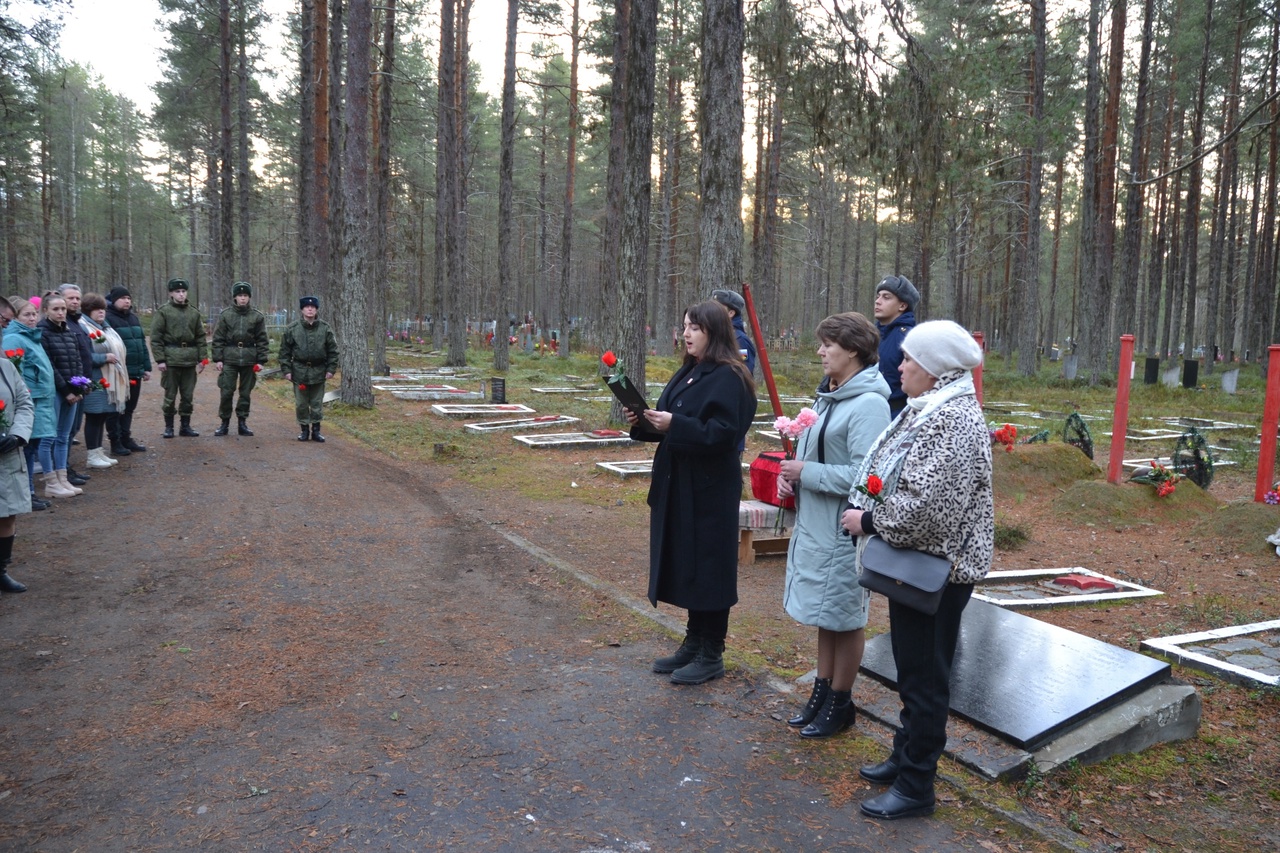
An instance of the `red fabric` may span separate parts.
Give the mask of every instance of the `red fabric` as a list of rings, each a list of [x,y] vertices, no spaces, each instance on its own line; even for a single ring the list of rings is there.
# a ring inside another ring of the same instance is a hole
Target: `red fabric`
[[[777,493],[777,482],[782,461],[786,458],[784,451],[767,451],[760,454],[750,465],[750,476],[752,495],[756,499],[774,506],[781,506],[787,509],[795,509],[794,497],[789,497],[780,502]]]

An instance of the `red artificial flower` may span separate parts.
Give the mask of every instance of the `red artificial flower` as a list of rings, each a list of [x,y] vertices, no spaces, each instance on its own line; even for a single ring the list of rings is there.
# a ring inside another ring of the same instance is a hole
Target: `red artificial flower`
[[[0,399],[0,412],[1,412],[5,409],[6,405],[4,401]]]
[[[8,358],[12,358],[16,355],[15,350],[5,350],[4,355]]]
[[[111,386],[106,379],[99,380],[101,389],[107,389]]]
[[[614,353],[610,350],[604,352],[601,357],[601,361],[608,367],[612,368],[616,366],[618,360]]]
[[[131,386],[135,386],[138,384],[138,380],[134,379],[130,379],[130,384]]]
[[[262,367],[260,364],[255,364],[253,367],[253,372],[257,373],[261,371]]]
[[[883,481],[877,476],[873,474],[868,476],[866,486],[868,495],[872,497],[878,496],[881,492],[883,488]]]
[[[209,358],[206,358],[201,361],[201,366],[207,366],[209,362]]]

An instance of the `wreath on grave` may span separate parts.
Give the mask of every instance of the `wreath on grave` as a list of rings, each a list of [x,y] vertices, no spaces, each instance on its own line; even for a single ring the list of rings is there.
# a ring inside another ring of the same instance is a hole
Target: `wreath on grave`
[[[1207,490],[1213,480],[1214,464],[1206,439],[1194,428],[1190,428],[1179,437],[1172,455],[1170,467],[1175,471],[1201,488]]]
[[[1067,419],[1063,429],[1063,441],[1081,450],[1090,460],[1094,459],[1094,451],[1093,442],[1089,428],[1078,412],[1073,412]]]

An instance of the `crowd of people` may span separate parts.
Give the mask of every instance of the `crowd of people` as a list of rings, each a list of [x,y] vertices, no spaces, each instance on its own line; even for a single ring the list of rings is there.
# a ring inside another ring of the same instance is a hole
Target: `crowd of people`
[[[0,298],[0,321],[5,359],[0,360],[0,540],[0,593],[22,593],[27,587],[7,573],[12,559],[17,515],[48,509],[52,501],[80,496],[92,475],[70,467],[70,447],[82,436],[88,469],[105,469],[117,465],[119,458],[148,450],[134,438],[133,421],[143,384],[158,370],[163,393],[164,438],[199,436],[191,424],[197,378],[210,363],[205,321],[196,307],[188,303],[188,282],[177,277],[168,282],[169,301],[154,312],[148,349],[146,332],[127,288],[118,285],[105,294],[83,293],[77,285],[65,284],[40,296]],[[221,313],[212,335],[212,362],[218,374],[220,424],[213,435],[226,437],[234,410],[240,436],[253,436],[247,422],[257,375],[268,362],[270,351],[264,315],[251,307],[252,285],[242,281],[232,284],[232,305]],[[319,299],[308,295],[300,300],[300,318],[285,330],[280,350],[281,373],[293,386],[300,441],[325,442],[320,425],[325,384],[338,369],[338,348],[332,328],[318,319]],[[175,434],[175,415],[181,424]]]
[[[981,348],[961,325],[945,320],[916,324],[917,290],[907,277],[891,274],[877,286],[873,323],[859,312],[844,312],[824,319],[816,329],[823,376],[816,390],[814,423],[800,436],[793,456],[780,464],[778,499],[795,498],[796,515],[789,546],[782,604],[795,621],[818,629],[817,674],[807,703],[786,722],[806,738],[828,738],[855,725],[853,686],[863,655],[870,593],[858,583],[866,540],[876,534],[891,546],[944,558],[951,565],[947,584],[936,614],[893,601],[889,604],[890,637],[902,707],[890,756],[859,771],[862,778],[889,789],[861,803],[863,815],[888,820],[932,814],[935,807],[934,777],[946,739],[950,673],[959,636],[961,616],[976,583],[989,571],[995,543],[990,442],[971,374],[982,362]],[[737,545],[742,475],[740,455],[757,408],[754,379],[745,362],[755,360],[755,347],[741,345],[743,299],[732,291],[717,290],[711,299],[688,308],[683,327],[685,357],[652,409],[626,413],[632,439],[657,443],[648,498],[650,509],[649,599],[688,610],[685,636],[676,652],[653,661],[652,669],[678,684],[700,684],[723,675],[730,610],[737,602]]]

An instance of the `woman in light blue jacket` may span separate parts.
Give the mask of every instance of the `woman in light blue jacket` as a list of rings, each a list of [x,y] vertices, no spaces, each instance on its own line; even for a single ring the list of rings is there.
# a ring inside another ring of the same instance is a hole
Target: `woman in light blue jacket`
[[[56,434],[55,399],[56,392],[52,366],[41,343],[42,331],[37,326],[41,318],[40,312],[30,301],[16,298],[10,299],[16,318],[5,328],[2,347],[6,352],[22,350],[21,375],[34,404],[34,423],[31,437],[24,449],[33,509],[40,510],[46,509],[50,503],[35,497],[33,468],[42,447],[52,466],[51,443]]]
[[[818,667],[813,689],[807,705],[787,722],[807,738],[827,738],[853,725],[856,712],[851,693],[864,650],[868,605],[868,592],[857,584],[856,545],[842,530],[839,519],[856,484],[852,481],[872,443],[890,422],[888,400],[891,390],[877,368],[879,336],[875,326],[860,313],[850,312],[828,316],[816,329],[824,375],[814,407],[820,418],[799,439],[794,460],[783,461],[779,481],[779,496],[796,496],[796,521],[789,546],[784,597],[785,611],[800,623],[818,628]]]

